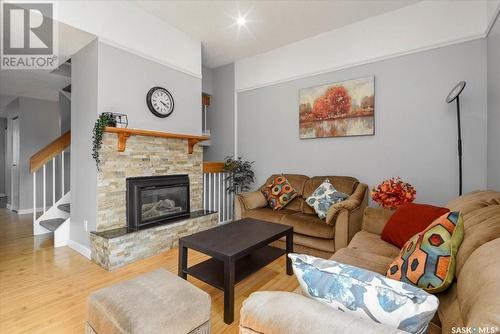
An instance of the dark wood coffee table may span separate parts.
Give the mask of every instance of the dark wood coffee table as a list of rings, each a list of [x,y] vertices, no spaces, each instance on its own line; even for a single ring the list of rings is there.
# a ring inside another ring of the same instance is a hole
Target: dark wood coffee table
[[[178,275],[186,280],[188,274],[215,287],[224,291],[224,322],[228,324],[232,323],[234,318],[234,288],[237,283],[283,255],[293,252],[293,228],[289,226],[265,222],[259,220],[246,218],[184,237],[179,239],[179,254]],[[207,254],[212,258],[191,267],[187,267],[188,248]],[[286,250],[275,247],[269,246],[270,243],[279,239],[286,235]],[[293,275],[291,260],[287,256],[286,267],[286,274]]]

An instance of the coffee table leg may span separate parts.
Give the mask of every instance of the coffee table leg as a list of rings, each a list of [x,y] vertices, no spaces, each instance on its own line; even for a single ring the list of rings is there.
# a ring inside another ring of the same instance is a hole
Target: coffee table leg
[[[286,236],[286,269],[287,275],[291,275],[293,274],[292,263],[291,259],[288,256],[289,253],[293,253],[293,231],[289,232],[288,232]]]
[[[178,276],[184,279],[187,279],[186,268],[187,270],[187,263],[188,249],[185,247],[180,243],[179,244],[179,248],[178,267]]]
[[[231,324],[234,319],[234,296],[235,274],[235,260],[229,259],[224,262],[224,322],[227,324]]]

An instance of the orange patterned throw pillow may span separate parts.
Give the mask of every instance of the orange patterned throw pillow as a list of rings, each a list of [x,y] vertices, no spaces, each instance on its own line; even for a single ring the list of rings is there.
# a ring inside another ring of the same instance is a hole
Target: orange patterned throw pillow
[[[399,255],[390,265],[386,275],[389,278],[412,284],[421,288],[430,293],[435,293],[443,291],[453,282],[455,267],[455,259],[458,249],[462,242],[463,238],[464,230],[462,218],[459,212],[451,212],[445,214],[438,218],[425,229],[408,240],[401,250]]]
[[[281,175],[274,178],[271,184],[267,185],[261,190],[267,200],[270,207],[274,210],[280,210],[293,200],[298,194],[294,188],[291,185],[285,176]]]

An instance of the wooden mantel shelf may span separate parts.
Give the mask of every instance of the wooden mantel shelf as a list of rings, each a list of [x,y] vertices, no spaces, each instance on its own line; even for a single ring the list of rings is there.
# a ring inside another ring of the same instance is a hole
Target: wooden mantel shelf
[[[194,145],[202,141],[210,139],[206,136],[200,136],[183,134],[179,134],[156,131],[136,129],[126,128],[106,127],[104,132],[116,133],[118,138],[118,145],[117,150],[120,152],[124,152],[126,147],[126,142],[128,138],[133,135],[165,138],[182,139],[188,139],[188,153],[192,154]]]

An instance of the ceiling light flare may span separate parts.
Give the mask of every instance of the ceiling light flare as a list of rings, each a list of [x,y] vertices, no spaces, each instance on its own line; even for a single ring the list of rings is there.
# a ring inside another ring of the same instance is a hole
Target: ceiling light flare
[[[236,20],[237,25],[241,27],[245,26],[246,24],[246,18],[242,16],[239,16]]]

